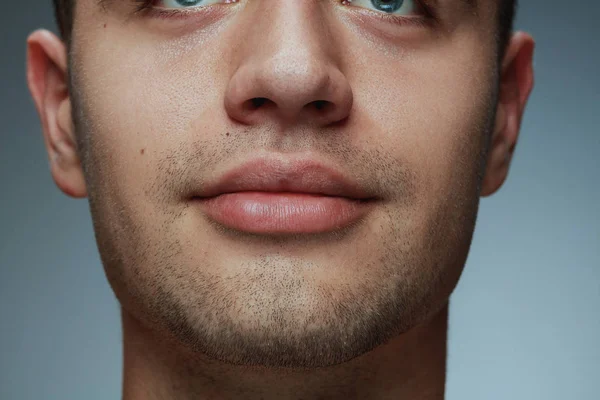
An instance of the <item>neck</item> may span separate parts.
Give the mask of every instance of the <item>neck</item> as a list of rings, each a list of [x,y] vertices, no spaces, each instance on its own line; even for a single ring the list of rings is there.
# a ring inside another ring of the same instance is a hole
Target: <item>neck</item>
[[[183,349],[177,342],[147,328],[122,308],[124,350],[123,400],[192,399],[198,400],[219,398],[246,399],[381,399],[444,400],[448,309],[448,303],[428,321],[363,355],[343,364],[310,370],[283,370],[229,365],[207,359]]]

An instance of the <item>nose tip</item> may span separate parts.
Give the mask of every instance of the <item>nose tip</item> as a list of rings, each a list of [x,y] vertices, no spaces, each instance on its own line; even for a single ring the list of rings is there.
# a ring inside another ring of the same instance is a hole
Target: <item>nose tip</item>
[[[254,60],[241,65],[230,80],[225,99],[225,108],[232,118],[246,124],[254,124],[269,119],[277,119],[281,122],[294,123],[301,121],[315,124],[322,126],[341,121],[347,117],[352,106],[353,96],[348,80],[340,70],[327,59],[320,59],[314,56],[304,56],[297,54],[292,57],[274,57],[267,61]]]

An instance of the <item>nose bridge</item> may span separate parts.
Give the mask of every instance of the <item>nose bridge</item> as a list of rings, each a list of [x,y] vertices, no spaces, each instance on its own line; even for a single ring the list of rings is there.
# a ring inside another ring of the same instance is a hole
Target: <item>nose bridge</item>
[[[265,1],[248,2],[243,12],[246,20],[236,52],[238,56],[237,65],[230,82],[225,105],[229,112],[234,118],[244,120],[246,116],[261,114],[253,112],[252,107],[258,104],[263,111],[270,109],[277,115],[288,120],[298,118],[301,113],[317,117],[324,123],[329,123],[336,119],[344,118],[352,102],[351,90],[336,61],[335,46],[334,39],[327,21],[327,11],[321,0],[269,0]],[[310,105],[318,110],[317,114],[311,111]]]
[[[258,28],[253,29],[248,40],[249,48],[254,49],[253,55],[258,59],[256,61],[269,63],[278,73],[304,75],[319,62],[325,62],[330,53],[327,48],[327,43],[332,41],[323,40],[331,36],[327,24],[324,20],[325,16],[320,0],[277,0],[273,1],[255,2],[256,6],[252,14],[261,14],[249,16],[256,22],[252,24]]]

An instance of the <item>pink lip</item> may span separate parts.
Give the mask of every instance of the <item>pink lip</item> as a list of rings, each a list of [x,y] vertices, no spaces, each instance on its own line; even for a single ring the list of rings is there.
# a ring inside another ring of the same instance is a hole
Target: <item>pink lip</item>
[[[321,164],[308,160],[300,160],[292,162],[283,162],[275,160],[259,159],[240,166],[224,174],[220,180],[209,182],[201,192],[194,196],[207,216],[214,221],[234,229],[247,232],[268,234],[281,233],[317,233],[340,229],[363,218],[372,206],[375,195],[338,172]]]
[[[322,164],[309,160],[286,161],[272,160],[262,158],[243,164],[236,168],[227,172],[219,179],[206,185],[195,197],[211,197],[227,193],[246,191],[285,192],[309,193],[357,199],[370,199],[375,197],[374,193],[370,192],[334,169],[326,167]]]

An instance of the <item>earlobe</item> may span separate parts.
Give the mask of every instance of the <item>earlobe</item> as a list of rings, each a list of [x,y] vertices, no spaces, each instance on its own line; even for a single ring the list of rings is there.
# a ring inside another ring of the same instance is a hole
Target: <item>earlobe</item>
[[[27,82],[42,124],[44,140],[50,163],[51,174],[58,187],[66,194],[73,197],[83,197],[87,195],[81,163],[76,144],[71,109],[70,96],[67,83],[68,75],[66,49],[62,41],[51,32],[44,30],[37,30],[29,36],[27,42]]]

